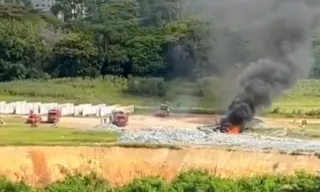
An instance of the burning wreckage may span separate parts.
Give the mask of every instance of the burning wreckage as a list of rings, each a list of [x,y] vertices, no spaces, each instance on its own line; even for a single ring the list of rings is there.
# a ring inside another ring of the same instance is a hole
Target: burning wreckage
[[[254,106],[252,100],[246,95],[244,96],[238,96],[234,98],[234,99],[228,108],[228,110],[226,113],[220,120],[216,125],[207,125],[201,126],[197,128],[198,130],[207,131],[209,130],[215,132],[227,133],[234,134],[238,134],[243,132],[246,124],[252,121],[254,116],[255,112]]]
[[[296,0],[287,0],[285,1],[275,1],[275,6],[267,12],[261,21],[257,30],[252,32],[260,38],[257,42],[260,45],[262,56],[259,60],[251,63],[245,68],[240,76],[240,86],[242,90],[239,94],[235,96],[229,107],[227,112],[218,124],[209,126],[199,127],[198,129],[205,131],[217,131],[225,133],[240,133],[244,130],[244,126],[248,123],[253,120],[254,115],[262,109],[271,106],[273,100],[281,95],[284,90],[291,88],[296,84],[298,80],[308,77],[310,70],[313,65],[312,52],[312,41],[314,33],[320,23],[320,11],[309,7],[304,1]]]

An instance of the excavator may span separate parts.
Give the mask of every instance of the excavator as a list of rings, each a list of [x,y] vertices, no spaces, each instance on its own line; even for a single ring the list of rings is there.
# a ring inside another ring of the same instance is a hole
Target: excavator
[[[237,98],[236,98],[229,107],[227,113],[221,118],[219,122],[216,121],[216,124],[212,125],[208,125],[202,126],[197,127],[198,130],[207,131],[209,130],[214,132],[218,132],[232,134],[239,134],[243,132],[245,128],[245,125],[253,120],[254,116],[254,109],[250,102],[244,102],[244,101]]]
[[[228,118],[222,117],[220,121],[221,122],[216,122],[216,124],[206,125],[198,126],[197,129],[201,131],[208,131],[224,133],[231,134],[239,134],[243,132],[245,128],[244,124],[236,125],[230,123],[227,119]]]
[[[221,118],[219,122],[214,125],[210,125],[198,127],[198,130],[205,130],[203,131],[210,130],[216,132],[226,133],[233,134],[239,134],[243,132],[245,128],[245,125],[250,122],[254,119],[255,109],[251,96],[252,95],[244,94],[240,94],[235,97],[229,106],[227,111],[223,117]]]
[[[169,105],[164,104],[161,104],[159,108],[159,110],[154,113],[154,116],[159,117],[165,117],[170,115],[170,110],[168,106]]]

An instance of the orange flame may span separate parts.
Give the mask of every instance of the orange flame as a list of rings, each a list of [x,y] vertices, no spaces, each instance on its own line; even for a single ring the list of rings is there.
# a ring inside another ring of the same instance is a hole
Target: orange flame
[[[240,134],[240,127],[238,126],[230,126],[228,129],[228,134]]]

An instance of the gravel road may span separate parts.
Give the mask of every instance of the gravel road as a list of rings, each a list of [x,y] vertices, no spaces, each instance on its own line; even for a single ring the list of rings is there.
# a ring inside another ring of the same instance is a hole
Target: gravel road
[[[220,133],[210,132],[205,132],[193,129],[178,129],[168,128],[152,127],[138,130],[128,131],[123,131],[118,141],[119,143],[160,144],[204,145],[205,146],[223,146],[231,148],[243,148],[247,150],[275,150],[288,153],[297,152],[309,152],[320,153],[320,140],[303,140],[291,138],[281,138],[264,136],[244,135],[246,134],[236,135],[229,135]]]

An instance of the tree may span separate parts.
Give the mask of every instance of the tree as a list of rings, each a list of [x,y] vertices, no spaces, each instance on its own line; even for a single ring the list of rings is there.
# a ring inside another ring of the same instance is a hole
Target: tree
[[[55,15],[61,12],[65,14],[65,22],[60,22],[45,13],[22,4],[27,4],[28,0],[9,1],[17,4],[0,4],[0,80],[8,80],[26,78],[40,78],[48,76],[45,72],[54,77],[96,76],[109,74],[122,76],[163,77],[168,80],[176,78],[185,79],[193,81],[208,76],[218,76],[238,66],[242,67],[261,56],[262,52],[257,49],[249,34],[231,30],[213,22],[211,17],[210,22],[203,19],[196,19],[197,15],[189,16],[187,20],[185,12],[188,4],[185,0],[70,0],[58,0],[56,5],[52,7],[51,12]],[[320,77],[319,43],[317,38],[314,42],[314,50],[316,62],[312,77]]]
[[[183,20],[183,15],[184,7],[186,4],[185,0],[138,0],[139,3],[141,8],[140,11],[143,20],[143,24],[150,26],[163,26],[169,23],[170,23]]]
[[[164,60],[162,52],[163,52],[164,40],[162,36],[148,35],[143,36],[139,36],[133,39],[126,44],[129,49],[128,54],[129,52],[130,63],[131,67],[130,71],[132,75],[139,76],[150,76],[148,75],[157,76],[163,76],[163,72],[166,68],[166,64]]]
[[[99,76],[102,62],[98,54],[97,49],[88,35],[84,34],[76,33],[72,33],[58,42],[54,47],[53,52],[53,56],[51,64],[47,70],[51,71],[54,77],[74,77],[79,76],[83,77],[87,76],[94,77]]]
[[[36,19],[29,20],[3,19],[0,23],[0,58],[2,61],[1,63],[2,71],[10,71],[11,75],[15,74],[13,71],[16,71],[16,77],[18,79],[26,77],[35,77],[34,72],[40,74],[47,61],[49,52],[50,50],[39,36],[40,29],[46,25],[40,20]],[[1,78],[3,78],[7,75],[5,75]],[[12,79],[13,77],[9,78]]]

